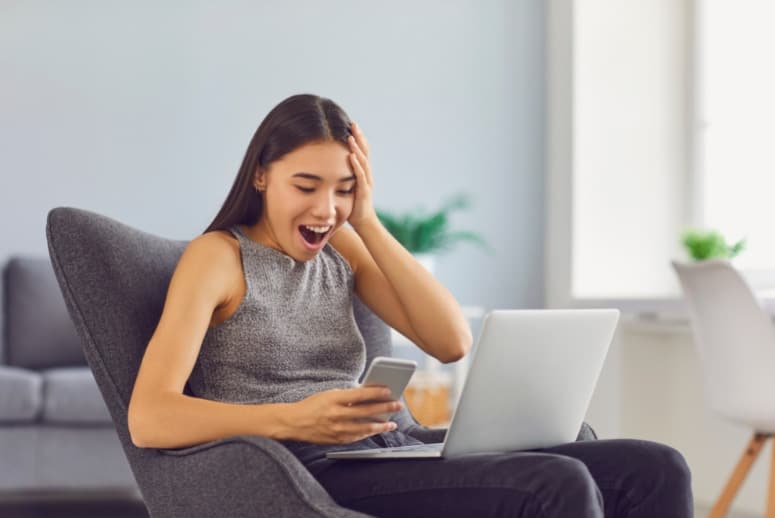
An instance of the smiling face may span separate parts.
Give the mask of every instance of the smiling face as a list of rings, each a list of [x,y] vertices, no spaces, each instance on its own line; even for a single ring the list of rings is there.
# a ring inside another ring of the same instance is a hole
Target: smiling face
[[[271,163],[266,171],[258,174],[254,180],[254,186],[263,192],[263,209],[258,223],[247,229],[251,238],[286,254],[299,261],[306,261],[314,257],[334,232],[346,222],[352,210],[354,198],[355,177],[348,159],[349,150],[344,144],[334,141],[324,141],[304,145]]]

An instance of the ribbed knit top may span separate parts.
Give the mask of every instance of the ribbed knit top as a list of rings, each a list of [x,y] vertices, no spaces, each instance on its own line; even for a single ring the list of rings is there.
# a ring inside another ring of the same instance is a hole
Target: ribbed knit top
[[[279,251],[250,239],[237,225],[228,228],[239,242],[246,292],[243,300],[234,314],[225,321],[207,331],[189,381],[193,395],[207,399],[241,403],[295,402],[321,390],[355,387],[365,365],[366,353],[364,341],[354,319],[352,301],[354,282],[353,273],[345,259],[328,242],[310,261],[300,262]]]

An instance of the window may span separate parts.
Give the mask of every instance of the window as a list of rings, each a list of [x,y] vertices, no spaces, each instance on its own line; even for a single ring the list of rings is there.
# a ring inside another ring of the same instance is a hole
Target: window
[[[719,229],[733,241],[746,236],[748,247],[735,262],[739,268],[750,270],[775,270],[775,155],[772,151],[775,134],[772,125],[775,120],[775,69],[772,65],[772,51],[775,47],[775,3],[770,0],[698,0],[697,21],[697,48],[698,66],[696,127],[699,183],[697,195],[701,198],[699,217],[706,226]]]
[[[749,247],[735,263],[748,271],[751,280],[775,287],[775,230],[770,230],[770,198],[775,198],[775,156],[766,154],[771,133],[766,126],[775,118],[775,69],[768,66],[767,51],[775,47],[775,33],[767,30],[774,23],[775,3],[770,0],[651,0],[647,2],[612,0],[550,0],[547,5],[547,236],[546,241],[547,306],[562,307],[607,304],[635,311],[661,311],[675,309],[680,290],[669,260],[686,258],[679,234],[688,226],[718,228],[731,240],[747,236]]]

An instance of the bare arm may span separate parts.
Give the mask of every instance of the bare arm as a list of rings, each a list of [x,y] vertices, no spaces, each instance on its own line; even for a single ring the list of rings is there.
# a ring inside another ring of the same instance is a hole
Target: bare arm
[[[425,269],[382,225],[376,218],[369,224],[363,227],[361,237],[372,258],[392,287],[422,345],[426,352],[442,361],[455,361],[460,359],[470,350],[473,340],[470,329],[460,306],[447,288]]]
[[[283,439],[287,432],[282,419],[288,404],[244,405],[212,401],[184,395],[183,389],[194,365],[214,310],[229,299],[229,283],[233,276],[234,261],[240,260],[226,237],[217,233],[208,233],[191,241],[181,257],[170,282],[164,308],[158,325],[146,349],[131,396],[128,412],[128,427],[133,443],[140,447],[170,448],[181,447],[241,434],[254,434]]]
[[[426,352],[443,362],[453,362],[461,358],[470,350],[473,340],[470,329],[459,305],[450,292],[417,262],[405,248],[392,237],[379,220],[373,206],[371,193],[373,185],[367,140],[357,124],[352,123],[352,135],[348,139],[350,147],[350,161],[356,180],[355,198],[348,220],[358,236],[343,227],[338,230],[336,244],[333,235],[331,242],[335,246],[342,245],[355,273],[356,291],[363,301],[392,327],[406,336]]]
[[[146,413],[130,417],[132,441],[137,447],[164,448],[175,448],[184,447],[238,435],[259,435],[277,439],[288,439],[283,422],[288,410],[288,403],[267,404],[252,404],[248,405],[219,402],[173,393],[154,396],[154,403],[145,409]]]
[[[366,249],[357,256],[356,288],[359,295],[365,302],[390,313],[399,325],[390,324],[404,334],[426,352],[443,362],[457,361],[470,350],[473,339],[467,322],[458,303],[450,292],[436,279],[399,243],[389,233],[376,218],[360,225],[357,231]]]

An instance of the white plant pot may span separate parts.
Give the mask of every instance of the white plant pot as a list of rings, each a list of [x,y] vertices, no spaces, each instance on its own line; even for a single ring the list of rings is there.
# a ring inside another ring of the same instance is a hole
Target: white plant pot
[[[435,264],[436,258],[435,254],[427,253],[420,254],[414,254],[415,259],[427,269],[431,274],[435,274]]]

